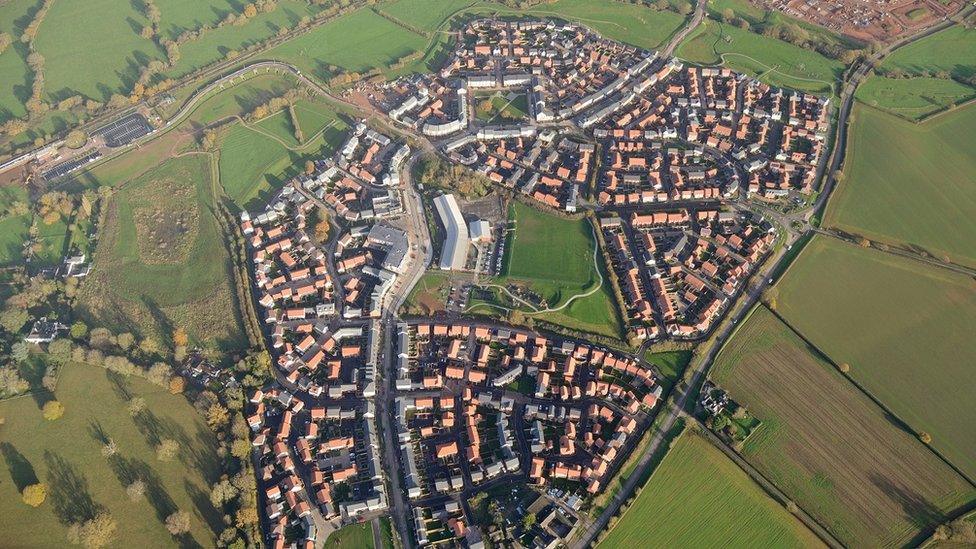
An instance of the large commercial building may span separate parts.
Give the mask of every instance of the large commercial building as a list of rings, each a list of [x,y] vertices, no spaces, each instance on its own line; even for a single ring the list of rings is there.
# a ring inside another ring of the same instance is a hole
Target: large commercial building
[[[441,253],[439,267],[443,270],[463,270],[466,264],[469,241],[468,230],[454,196],[450,194],[444,194],[434,198],[434,204],[445,230],[446,236]]]

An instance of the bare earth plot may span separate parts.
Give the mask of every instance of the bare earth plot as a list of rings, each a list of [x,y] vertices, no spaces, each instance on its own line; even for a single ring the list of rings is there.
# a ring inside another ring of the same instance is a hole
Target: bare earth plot
[[[976,225],[971,214],[976,210],[976,121],[976,105],[945,113],[917,125],[864,105],[856,105],[854,112],[844,178],[831,201],[826,214],[825,225],[886,242],[919,246],[936,255],[947,255],[951,261],[976,266]]]
[[[850,375],[916,431],[925,431],[933,436],[932,445],[971,478],[976,478],[976,426],[971,419],[976,416],[976,378],[972,369],[976,361],[976,340],[972,337],[976,319],[976,282],[968,277],[878,251],[865,249],[835,239],[817,236],[808,245],[779,285],[779,310],[786,320],[836,363],[850,363]]]
[[[909,543],[922,531],[944,521],[946,513],[971,500],[976,490],[910,433],[896,426],[879,407],[849,383],[834,367],[811,351],[799,337],[761,305],[747,319],[717,357],[712,377],[763,422],[746,443],[742,455],[844,543],[856,546],[894,546]]]
[[[822,547],[823,543],[781,505],[766,494],[733,462],[698,433],[686,431],[673,443],[673,447],[647,483],[635,501],[597,548],[641,547],[653,540],[653,545],[664,547]]]

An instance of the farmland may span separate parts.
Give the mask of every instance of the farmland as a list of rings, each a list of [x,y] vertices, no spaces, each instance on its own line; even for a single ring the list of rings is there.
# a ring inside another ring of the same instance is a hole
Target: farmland
[[[889,78],[875,75],[870,77],[857,87],[856,96],[858,100],[868,105],[882,109],[914,121],[920,120],[947,107],[976,97],[976,89],[950,79],[942,79],[930,77],[917,77],[902,79]]]
[[[601,543],[597,545],[598,549],[643,545],[654,539],[654,545],[672,547],[756,546],[769,547],[822,547],[821,542],[780,504],[768,496],[733,462],[694,430],[686,430],[673,444],[672,448],[651,476],[637,498]]]
[[[95,254],[95,268],[83,287],[79,303],[82,316],[97,325],[123,326],[137,333],[154,335],[164,341],[175,326],[184,327],[194,341],[227,349],[240,347],[242,338],[233,290],[230,286],[230,261],[214,215],[209,162],[202,154],[167,160],[126,185],[116,193],[109,206],[100,241]],[[163,223],[162,231],[149,231],[151,223]],[[179,224],[184,216],[197,222]]]
[[[881,66],[883,70],[899,69],[909,74],[919,74],[944,70],[954,77],[967,78],[976,75],[976,30],[962,27],[957,25],[914,42],[898,49],[885,59]]]
[[[513,284],[527,288],[544,299],[550,308],[556,308],[564,304],[572,296],[592,290],[599,280],[593,258],[595,244],[589,223],[584,220],[571,220],[543,212],[519,202],[513,202],[509,217],[514,220],[516,229],[509,238],[502,276],[492,280],[494,284],[502,285]],[[620,338],[621,325],[608,280],[603,272],[605,282],[602,289],[574,301],[562,310],[530,315],[534,318],[575,329]],[[499,310],[474,301],[468,307],[473,312],[490,313]],[[498,298],[494,302],[526,312],[531,310],[523,307],[516,307],[499,292],[494,293]]]
[[[763,423],[744,444],[743,456],[845,544],[861,546],[904,545],[945,519],[946,513],[971,500],[976,493],[971,486],[921,443],[914,435],[897,426],[878,406],[856,388],[765,307],[757,307],[717,356],[711,377]]]
[[[825,225],[889,243],[920,247],[937,256],[947,256],[952,261],[976,266],[976,224],[972,223],[971,213],[976,207],[976,181],[971,177],[976,171],[973,127],[976,123],[976,105],[942,114],[917,125],[863,105],[856,105],[854,112],[844,178],[826,212]]]
[[[191,513],[191,529],[185,540],[189,545],[212,546],[224,525],[209,499],[210,484],[218,479],[219,467],[215,437],[191,405],[181,396],[175,396],[138,378],[111,377],[105,369],[73,362],[64,367],[54,396],[66,407],[64,417],[52,422],[44,419],[39,408],[44,398],[25,396],[0,403],[0,416],[4,417],[0,491],[0,503],[5,535],[11,540],[20,540],[31,547],[66,547],[69,523],[90,518],[97,511],[108,511],[119,525],[116,537],[128,546],[155,547],[178,545],[165,529],[165,518],[177,509]],[[36,510],[22,503],[19,492],[25,485],[40,481],[48,485],[48,499]],[[180,444],[179,458],[170,462],[158,461],[154,448],[160,437],[172,438]],[[145,501],[131,502],[124,489],[134,478],[142,478],[147,486]],[[128,399],[141,396],[148,404],[148,410],[133,418],[126,409]],[[119,449],[115,457],[102,456],[103,437],[112,437]]]
[[[976,362],[976,344],[972,337],[972,326],[976,325],[976,285],[969,277],[877,251],[867,250],[831,238],[815,237],[803,251],[799,259],[779,285],[779,309],[788,322],[836,362],[850,363],[850,375],[915,430],[932,434],[932,445],[971,478],[976,477],[976,434],[969,419],[976,413],[976,382],[970,369]]]

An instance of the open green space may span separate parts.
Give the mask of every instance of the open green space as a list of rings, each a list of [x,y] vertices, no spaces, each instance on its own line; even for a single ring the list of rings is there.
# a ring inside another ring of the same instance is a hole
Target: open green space
[[[186,329],[193,341],[226,349],[237,348],[244,344],[233,290],[230,259],[215,216],[210,161],[206,155],[196,154],[169,159],[124,185],[111,199],[95,256],[94,268],[82,288],[79,301],[79,312],[94,325],[122,327],[143,336],[152,334],[164,341],[176,326]]]
[[[24,244],[28,237],[32,217],[29,212],[18,214],[7,210],[16,202],[27,204],[28,197],[26,188],[16,185],[0,186],[0,267],[21,262],[23,258],[23,250]]]
[[[679,58],[693,63],[709,65],[723,64],[737,71],[756,76],[762,81],[777,86],[818,93],[831,93],[835,82],[840,79],[844,66],[841,62],[828,58],[811,49],[802,48],[784,41],[739,28],[710,19],[707,19],[680,44],[675,54]]]
[[[976,490],[910,432],[905,430],[764,306],[756,307],[717,356],[711,375],[715,381],[762,422],[745,443],[742,455],[777,486],[848,546],[896,546],[910,544],[937,524],[944,521],[948,513],[973,499]],[[824,299],[824,295],[810,291],[808,295]],[[829,276],[829,271],[820,270],[821,276]],[[863,327],[856,334],[866,335]]]
[[[932,114],[976,97],[976,89],[951,79],[941,79],[932,77],[890,78],[875,75],[870,77],[858,86],[855,95],[858,100],[868,105],[885,110],[914,121],[920,120]]]
[[[447,19],[460,10],[473,4],[478,4],[477,0],[397,0],[383,4],[378,7],[381,12],[400,21],[409,26],[429,32],[433,31],[442,25]]]
[[[644,360],[654,365],[664,377],[668,384],[672,384],[681,378],[693,355],[693,351],[689,350],[667,351],[662,351],[656,352],[652,350],[648,350],[644,356]]]
[[[918,125],[864,105],[855,105],[850,131],[844,178],[827,208],[825,225],[888,243],[920,247],[937,256],[947,256],[953,262],[976,265],[976,224],[972,220],[972,212],[976,210],[976,134],[976,106],[970,106],[938,115]]]
[[[450,292],[451,284],[451,274],[440,270],[428,270],[412,289],[403,306],[406,314],[418,314],[429,315],[436,312],[445,310],[445,306]]]
[[[601,256],[597,254],[598,265],[594,263],[594,239],[590,224],[584,219],[569,219],[541,211],[515,200],[510,207],[509,216],[515,228],[509,237],[501,276],[492,279],[492,283],[502,286],[513,285],[526,288],[543,299],[549,308],[558,308],[567,302],[572,296],[589,292],[599,283],[598,269],[603,273],[604,283],[599,291],[577,299],[561,310],[534,314],[531,308],[514,302],[498,288],[493,289],[494,299],[481,302],[472,298],[468,306],[468,311],[495,315],[506,312],[488,304],[493,303],[528,313],[532,318],[557,324],[573,329],[617,338],[621,337],[621,322]]]
[[[836,363],[848,363],[851,367],[849,375],[915,430],[929,432],[934,447],[971,478],[976,477],[976,434],[971,419],[976,413],[976,381],[971,368],[976,362],[976,340],[972,337],[976,319],[976,284],[970,277],[875,250],[864,249],[833,238],[818,236],[809,243],[796,263],[778,285],[780,311],[786,320]]]
[[[343,549],[347,548],[366,549],[371,549],[375,548],[370,521],[345,526],[330,534],[323,547],[327,549]]]
[[[512,123],[528,118],[529,107],[527,96],[523,93],[511,93],[489,92],[475,95],[476,116],[478,120],[488,123]]]
[[[335,65],[346,71],[364,72],[374,68],[385,68],[398,59],[415,52],[425,50],[426,38],[399,25],[368,9],[363,9],[340,17],[266,52],[263,57],[281,60],[294,64],[304,72],[314,75],[323,81],[328,81],[331,76],[327,65]]]
[[[597,547],[603,549],[632,546],[639,547],[649,544],[664,547],[822,547],[821,541],[781,505],[770,497],[732,461],[694,430],[686,430],[673,444],[672,448],[644,486],[637,498]]]
[[[209,503],[210,486],[220,474],[216,439],[203,420],[182,395],[173,395],[141,379],[117,377],[104,369],[72,362],[62,369],[55,396],[65,406],[64,416],[54,422],[43,419],[40,407],[49,396],[26,396],[0,402],[0,417],[5,418],[0,445],[0,513],[3,517],[4,534],[12,544],[36,547],[67,547],[67,530],[72,522],[91,519],[97,512],[108,511],[117,523],[116,547],[213,546],[224,526],[219,512]],[[181,540],[170,536],[165,527],[166,517],[178,509],[191,514],[191,532]],[[23,504],[19,492],[27,485],[39,482],[47,484],[47,500],[36,509]],[[156,457],[155,446],[164,438],[176,440],[180,446],[178,458],[164,463]],[[146,499],[132,503],[126,493],[126,486],[138,478],[146,484]],[[133,418],[126,408],[128,399],[141,397],[147,402],[147,410]],[[106,437],[115,441],[119,452],[107,458],[101,452]]]
[[[617,1],[593,2],[586,0],[560,0],[550,3],[543,3],[526,10],[527,14],[554,16],[582,23],[605,37],[649,49],[657,48],[666,42],[685,22],[685,17],[671,11],[652,9],[642,5]]]
[[[26,44],[20,42],[19,38],[23,33],[24,28],[29,24],[39,4],[38,0],[11,0],[0,4],[0,31],[9,34],[13,42],[4,53],[0,54],[0,79],[5,84],[0,87],[0,122],[13,118],[20,118],[27,114],[24,104],[31,95],[32,75],[26,60],[29,50]]]
[[[957,25],[898,48],[881,63],[881,70],[899,69],[909,74],[917,74],[944,71],[957,78],[968,78],[976,75],[976,29],[968,29]]]

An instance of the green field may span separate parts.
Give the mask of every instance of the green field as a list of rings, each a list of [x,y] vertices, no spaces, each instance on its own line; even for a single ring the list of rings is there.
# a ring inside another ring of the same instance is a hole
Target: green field
[[[972,278],[874,250],[868,250],[820,235],[808,244],[797,262],[779,284],[779,309],[786,320],[837,363],[850,363],[850,375],[915,430],[932,434],[932,445],[971,478],[976,477],[976,434],[970,418],[976,415],[976,381],[971,368],[976,362],[976,341],[972,337],[976,319],[976,286]]]
[[[526,94],[505,94],[498,92],[490,92],[488,93],[476,94],[474,99],[476,106],[476,118],[486,123],[511,123],[527,119],[529,110],[528,100]],[[510,100],[509,95],[513,95]]]
[[[28,237],[32,216],[29,212],[24,214],[16,215],[5,213],[8,207],[15,202],[27,202],[28,198],[26,189],[22,187],[13,185],[0,186],[0,267],[21,262],[23,258],[23,245]]]
[[[965,85],[951,79],[941,79],[929,77],[916,77],[904,79],[897,79],[878,76],[871,76],[857,87],[855,96],[858,100],[868,105],[886,110],[911,120],[920,120],[951,105],[955,105],[976,97],[976,89]]]
[[[822,542],[780,504],[771,498],[732,461],[703,437],[692,430],[681,435],[643,488],[637,498],[597,547],[602,549],[649,546],[672,547],[823,547]]]
[[[899,69],[911,74],[944,70],[953,76],[965,78],[976,74],[976,30],[966,28],[957,25],[899,48],[886,58],[880,68],[884,70]]]
[[[304,72],[326,81],[332,76],[325,67],[331,63],[347,71],[363,72],[376,67],[384,68],[397,59],[414,52],[424,50],[427,39],[406,29],[367,9],[362,9],[334,20],[266,52],[262,57],[282,60],[294,64]]]
[[[715,21],[708,18],[684,40],[676,50],[676,56],[691,63],[712,65],[721,63],[737,71],[759,77],[761,81],[778,86],[819,93],[830,93],[844,70],[844,65],[838,61],[825,57],[813,50],[799,47],[789,43]]]
[[[616,1],[594,2],[586,0],[559,0],[552,3],[544,3],[527,10],[527,14],[554,16],[582,23],[605,37],[649,49],[657,48],[666,42],[685,22],[685,17],[670,11],[659,11],[639,5]]]
[[[943,114],[917,125],[863,105],[857,105],[854,111],[843,180],[827,208],[825,225],[886,242],[920,247],[937,256],[947,255],[954,262],[976,265],[976,226],[971,219],[976,205],[976,140],[976,105]]]
[[[454,13],[473,4],[478,4],[477,0],[396,0],[379,6],[380,11],[412,27],[430,32],[438,28]]]
[[[185,328],[195,342],[211,344],[224,349],[239,348],[243,343],[231,280],[230,259],[212,210],[214,206],[210,162],[203,154],[170,159],[124,185],[111,201],[95,255],[95,268],[82,288],[79,304],[81,315],[95,325],[122,327],[139,334],[153,334],[165,341],[175,325]]]
[[[5,418],[0,446],[3,459],[0,474],[0,506],[7,543],[36,547],[67,547],[67,530],[72,521],[89,519],[96,511],[108,511],[118,524],[115,547],[163,547],[180,545],[165,529],[165,518],[177,509],[190,512],[192,528],[184,546],[213,546],[224,525],[209,499],[210,485],[220,474],[216,439],[201,417],[182,395],[175,396],[140,379],[112,378],[106,370],[83,364],[70,364],[63,368],[55,396],[65,407],[65,416],[53,422],[43,419],[39,408],[41,400],[26,396],[0,403],[0,416]],[[22,503],[19,492],[25,485],[40,481],[48,485],[47,500],[36,510]],[[172,438],[180,444],[179,458],[168,463],[157,459],[154,448],[160,438]],[[147,485],[147,499],[132,503],[124,489],[134,478],[142,478]],[[150,410],[133,419],[125,407],[129,397],[144,397]],[[101,456],[102,436],[112,438],[119,448],[117,456],[108,458]]]
[[[893,546],[906,544],[944,520],[947,513],[976,498],[976,490],[920,442],[913,433],[901,429],[885,412],[856,388],[765,307],[756,308],[717,356],[711,377],[762,422],[745,443],[742,455],[798,504],[848,546]],[[867,336],[862,328],[856,333]]]
[[[347,525],[332,533],[325,542],[324,549],[343,549],[347,548],[364,549],[372,549],[375,547],[373,538],[371,525],[368,521],[364,523],[354,524]]]
[[[693,351],[688,350],[668,351],[655,352],[649,349],[644,356],[645,360],[655,365],[660,372],[664,377],[668,384],[672,384],[681,378],[693,355]]]
[[[27,46],[18,39],[23,33],[24,28],[28,25],[38,4],[37,0],[12,0],[0,4],[0,32],[5,32],[11,36],[13,42],[5,52],[0,55],[0,78],[4,83],[0,88],[0,122],[13,118],[23,117],[27,112],[24,104],[31,95],[32,76],[25,57],[29,54]]]

